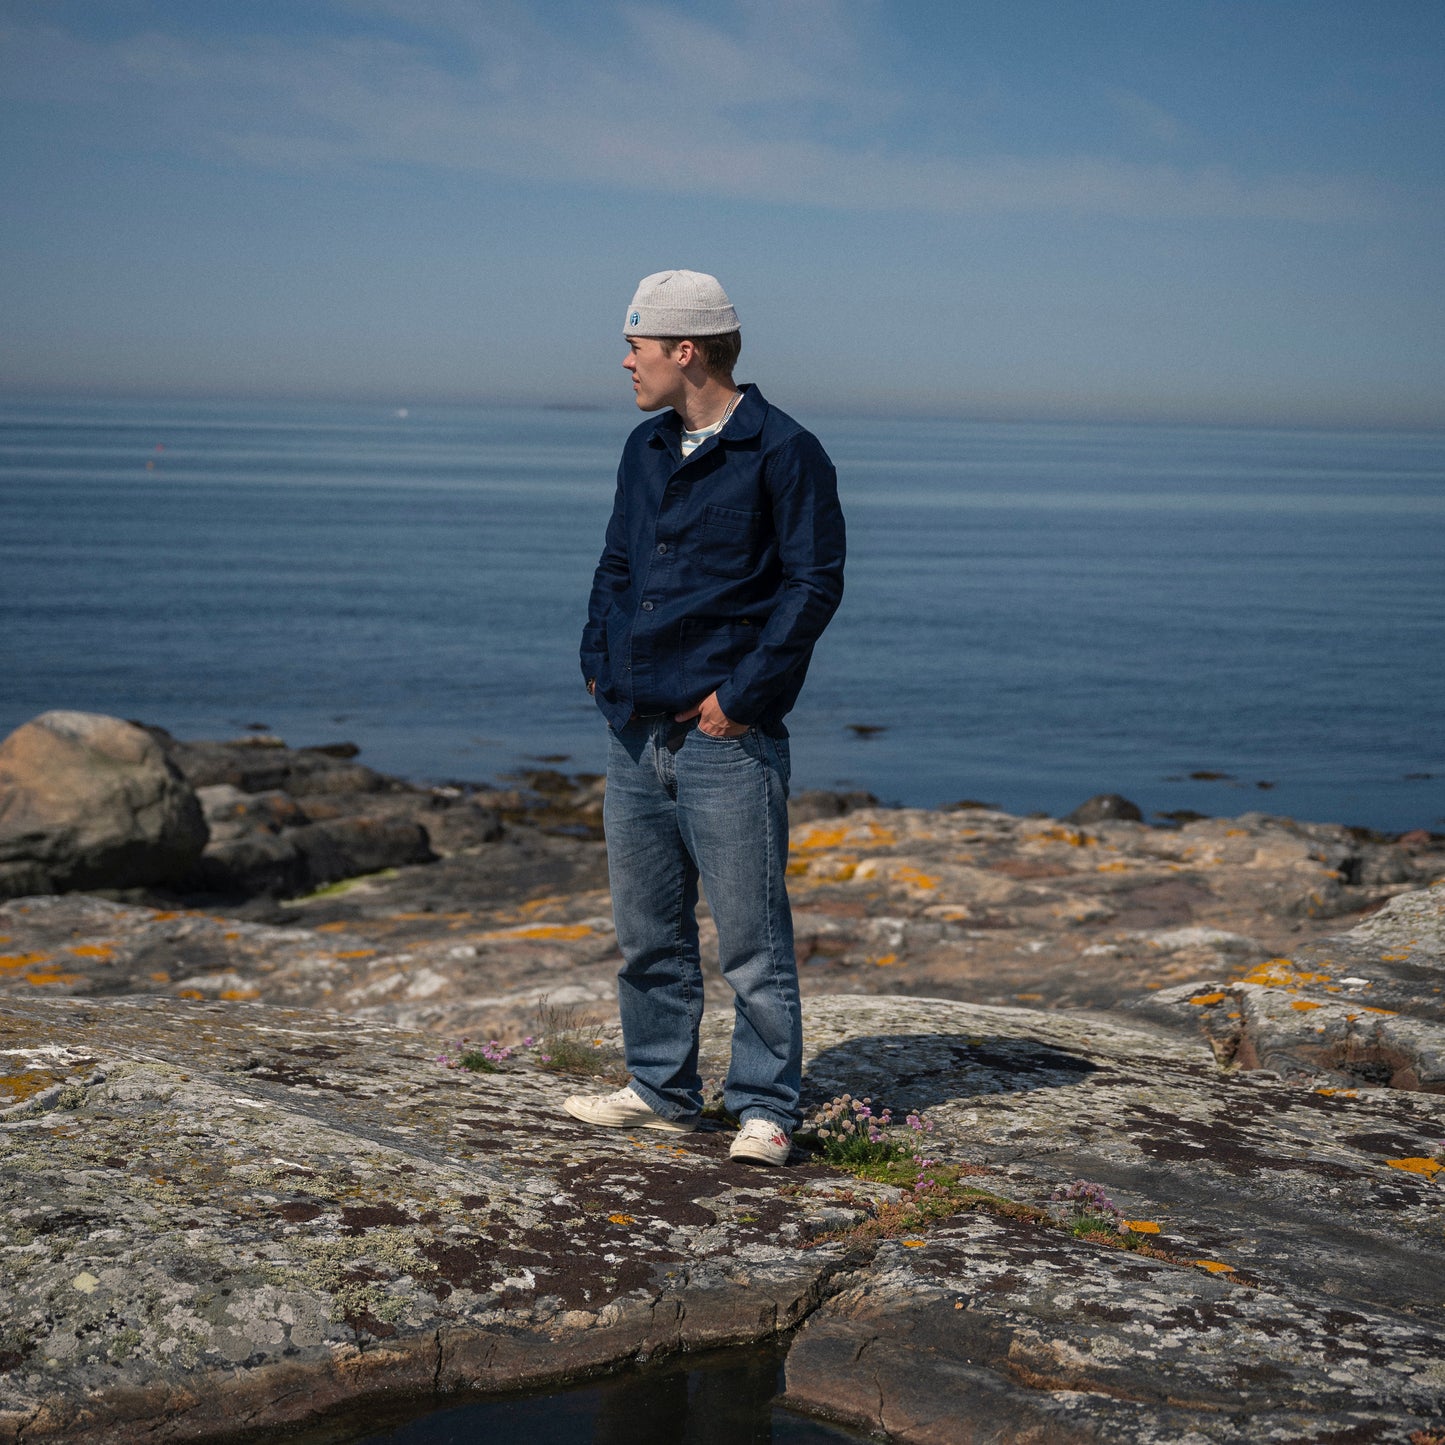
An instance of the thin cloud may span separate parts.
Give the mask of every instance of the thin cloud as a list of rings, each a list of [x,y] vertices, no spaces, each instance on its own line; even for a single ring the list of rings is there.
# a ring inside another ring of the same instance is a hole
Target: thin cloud
[[[1165,146],[1171,146],[1179,142],[1183,134],[1183,127],[1177,118],[1157,103],[1135,92],[1117,87],[1103,87],[1104,98],[1123,118],[1135,134],[1148,141]]]
[[[743,0],[724,27],[656,4],[627,3],[616,10],[619,32],[609,46],[586,46],[514,6],[458,5],[455,0],[371,1],[350,8],[402,17],[436,43],[404,42],[381,34],[212,41],[154,31],[104,46],[53,29],[12,27],[6,49],[26,92],[125,118],[109,129],[129,144],[180,145],[263,167],[304,169],[375,164],[418,165],[643,193],[692,194],[703,177],[711,193],[735,200],[845,209],[979,215],[1049,211],[1145,218],[1335,221],[1366,213],[1365,199],[1348,181],[1303,177],[1244,178],[1227,168],[1146,165],[1098,154],[1031,157],[921,153],[906,142],[866,143],[900,107],[902,88],[876,77],[854,8],[838,0],[798,0],[785,45],[761,0]],[[1170,116],[1141,97],[1114,91],[1110,102],[1161,140],[1178,131]]]

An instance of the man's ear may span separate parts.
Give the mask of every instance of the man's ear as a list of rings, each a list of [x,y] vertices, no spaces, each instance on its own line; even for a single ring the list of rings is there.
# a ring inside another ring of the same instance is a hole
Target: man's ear
[[[697,354],[697,349],[691,339],[684,339],[675,344],[672,354],[672,358],[681,369],[686,369]]]

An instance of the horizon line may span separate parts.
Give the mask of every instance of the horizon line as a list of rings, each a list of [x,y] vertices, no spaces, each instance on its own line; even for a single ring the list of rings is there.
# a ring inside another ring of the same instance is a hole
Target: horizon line
[[[950,403],[935,397],[912,402],[893,395],[871,407],[845,397],[826,398],[803,390],[787,405],[833,419],[948,421],[987,425],[1087,425],[1341,433],[1378,432],[1430,434],[1445,433],[1445,414],[1427,417],[1408,413],[1342,416],[1337,406],[1329,419],[1302,409],[1283,408],[1273,417],[1226,406],[1198,413],[1175,404],[1146,407],[1103,403],[1039,403],[987,401]],[[83,385],[65,388],[0,380],[0,404],[109,402],[250,405],[337,405],[382,408],[392,412],[421,408],[526,409],[562,412],[621,413],[635,411],[630,397],[562,400],[531,395],[443,390],[413,393],[365,388],[325,390],[241,389]]]

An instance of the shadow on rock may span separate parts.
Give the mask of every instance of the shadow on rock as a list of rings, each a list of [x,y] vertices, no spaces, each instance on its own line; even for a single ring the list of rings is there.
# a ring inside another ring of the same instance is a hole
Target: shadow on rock
[[[822,1049],[812,1061],[803,1080],[804,1104],[809,1108],[843,1092],[870,1097],[897,1112],[902,1108],[922,1109],[979,1096],[1072,1086],[1098,1071],[1098,1066],[1082,1056],[1034,1039],[981,1035],[945,1034],[863,1035]]]

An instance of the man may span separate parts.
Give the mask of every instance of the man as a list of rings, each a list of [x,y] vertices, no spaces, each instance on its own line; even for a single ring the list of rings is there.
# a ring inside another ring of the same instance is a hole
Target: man
[[[845,539],[834,468],[816,438],[731,375],[741,346],[737,314],[715,277],[674,269],[645,277],[627,311],[625,360],[639,409],[665,415],[637,426],[625,445],[603,554],[595,574],[581,647],[582,673],[610,727],[604,819],[618,944],[624,960],[617,981],[629,1085],[609,1096],[568,1098],[567,1112],[594,1125],[686,1132],[696,1128],[702,1105],[697,1038],[703,1002],[696,909],[700,879],[717,929],[721,970],[735,992],[735,1020],[724,1104],[742,1123],[730,1157],[763,1164],[783,1164],[800,1114],[801,1020],[791,918],[785,884],[789,758],[785,716],[796,701],[813,649],[842,597]]]

